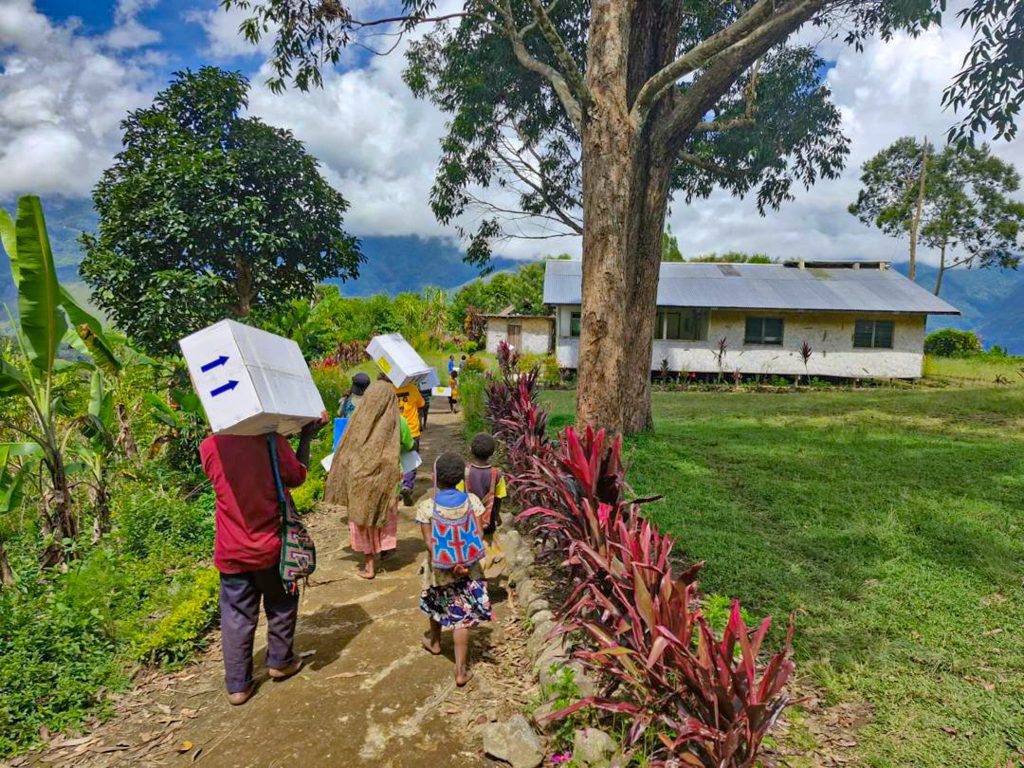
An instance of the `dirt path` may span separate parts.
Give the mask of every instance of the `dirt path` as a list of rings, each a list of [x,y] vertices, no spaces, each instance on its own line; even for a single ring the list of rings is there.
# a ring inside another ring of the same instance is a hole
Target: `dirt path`
[[[418,607],[423,546],[409,508],[401,508],[398,549],[375,580],[366,583],[355,575],[357,556],[347,549],[348,532],[335,517],[317,513],[307,518],[318,547],[319,568],[301,603],[295,650],[307,655],[304,672],[287,682],[270,682],[262,666],[265,644],[263,623],[257,633],[257,694],[243,707],[230,707],[224,698],[219,641],[199,662],[178,674],[157,676],[117,701],[121,715],[94,731],[91,740],[37,756],[32,762],[40,765],[119,766],[199,764],[208,768],[268,768],[295,764],[312,768],[335,765],[420,766],[456,761],[468,766],[485,764],[475,726],[521,707],[524,693],[509,665],[516,665],[504,642],[519,631],[506,610],[504,591],[492,588],[497,621],[473,634],[476,679],[464,690],[455,689],[450,635],[445,638],[443,655],[433,658],[419,646],[426,623]],[[441,450],[462,450],[461,417],[434,410],[421,444],[424,464],[417,479],[417,498],[429,489],[432,460]]]

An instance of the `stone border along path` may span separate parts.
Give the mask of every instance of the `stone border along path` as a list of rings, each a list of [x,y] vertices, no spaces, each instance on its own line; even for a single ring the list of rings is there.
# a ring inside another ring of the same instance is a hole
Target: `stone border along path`
[[[306,656],[303,672],[288,681],[270,682],[262,666],[265,643],[263,622],[257,632],[257,693],[244,707],[229,707],[224,694],[219,639],[194,663],[177,673],[148,673],[133,690],[114,698],[115,717],[81,738],[56,738],[49,749],[16,759],[11,765],[75,766],[79,768],[200,765],[204,768],[271,768],[275,766],[428,766],[456,762],[468,766],[492,764],[481,750],[482,727],[520,715],[537,689],[525,648],[525,627],[512,615],[504,589],[492,584],[495,622],[472,633],[473,681],[463,691],[455,688],[450,634],[446,634],[441,657],[429,656],[419,644],[427,622],[418,608],[423,545],[409,507],[400,509],[399,545],[375,580],[367,582],[356,576],[357,555],[346,549],[348,530],[335,516],[315,512],[306,518],[318,547],[319,567],[302,599],[295,649]],[[463,449],[461,416],[434,412],[421,442],[424,464],[417,479],[417,499],[430,488],[430,467],[439,451]]]

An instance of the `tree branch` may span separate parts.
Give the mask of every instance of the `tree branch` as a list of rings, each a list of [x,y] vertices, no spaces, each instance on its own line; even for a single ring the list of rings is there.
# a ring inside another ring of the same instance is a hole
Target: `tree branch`
[[[771,17],[776,7],[776,0],[760,0],[734,23],[708,38],[679,57],[648,79],[639,92],[630,113],[631,119],[637,128],[642,128],[655,103],[675,82],[698,69],[717,55],[753,32]]]
[[[659,131],[670,150],[678,147],[700,122],[702,117],[722,96],[741,73],[753,64],[773,46],[790,35],[824,6],[827,0],[792,0],[781,11],[734,43],[718,53],[708,64],[699,78],[682,94],[678,95],[672,110],[665,115]]]
[[[578,98],[585,108],[593,102],[593,98],[586,84],[582,74],[551,21],[546,9],[540,0],[529,0],[534,15],[541,33],[552,49],[560,66]]]
[[[535,181],[517,167],[515,162],[495,147],[495,154],[506,166],[512,174],[524,184],[538,194],[552,213],[555,219],[578,234],[583,235],[582,224],[567,213],[553,200],[547,189],[544,176],[540,171],[524,161],[520,153],[506,143],[506,148],[516,156],[521,164],[539,178],[540,182]]]
[[[698,122],[694,128],[694,132],[722,132],[738,128],[751,126],[755,124],[755,120],[757,108],[756,104],[757,84],[759,76],[761,60],[758,59],[753,68],[750,80],[744,89],[745,110],[743,116],[720,121],[716,120]]]
[[[679,161],[691,165],[707,172],[724,176],[736,179],[742,179],[745,175],[742,171],[724,166],[718,164],[694,154],[688,153],[684,153],[679,156]]]
[[[565,76],[555,68],[537,59],[530,54],[518,29],[510,9],[502,4],[500,0],[484,0],[503,18],[504,24],[501,29],[509,40],[516,58],[523,67],[543,77],[549,82],[563,106],[570,120],[578,130],[582,130],[582,108]]]

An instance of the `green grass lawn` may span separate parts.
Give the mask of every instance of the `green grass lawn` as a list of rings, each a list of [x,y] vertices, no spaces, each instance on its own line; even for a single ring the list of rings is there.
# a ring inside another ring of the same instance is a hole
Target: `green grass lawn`
[[[647,506],[650,515],[692,559],[706,559],[702,589],[738,598],[755,615],[773,614],[781,626],[790,612],[796,612],[798,670],[835,701],[867,702],[874,716],[857,737],[856,753],[868,766],[1007,766],[1024,754],[1024,388],[964,385],[959,388],[801,392],[789,394],[688,392],[654,394],[656,432],[630,441],[631,481],[639,495],[662,493],[665,500]],[[572,392],[547,392],[555,427],[571,421]]]

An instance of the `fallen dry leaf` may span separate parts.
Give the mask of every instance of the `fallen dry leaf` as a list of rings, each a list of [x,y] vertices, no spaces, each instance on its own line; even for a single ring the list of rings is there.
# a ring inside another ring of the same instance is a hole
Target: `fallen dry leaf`
[[[180,753],[184,753],[190,751],[193,747],[193,742],[185,740],[181,743],[177,751]]]

